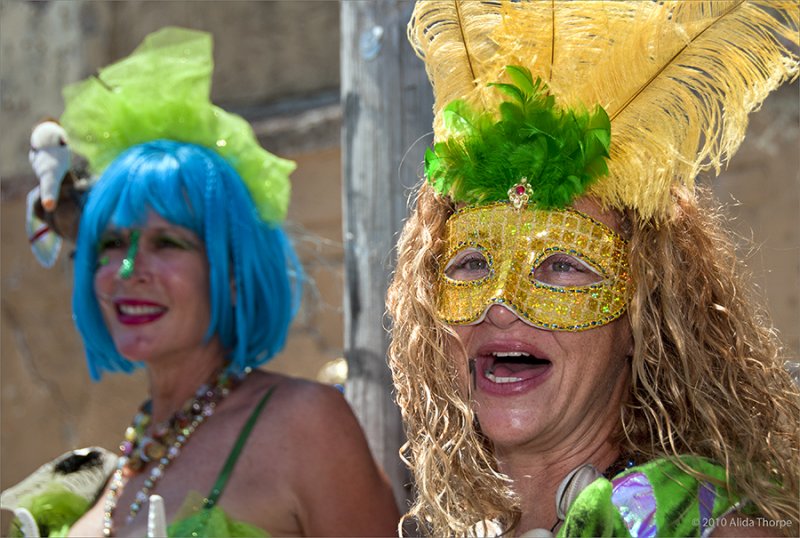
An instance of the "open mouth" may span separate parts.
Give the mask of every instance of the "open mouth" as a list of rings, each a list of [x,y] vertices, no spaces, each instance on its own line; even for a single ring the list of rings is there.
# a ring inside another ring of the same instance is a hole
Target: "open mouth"
[[[161,317],[168,310],[164,306],[153,303],[142,301],[123,300],[115,303],[118,318],[121,323],[126,324],[139,324],[151,322]]]
[[[547,367],[551,364],[549,360],[536,357],[523,352],[496,352],[491,354],[492,360],[487,361],[486,368],[484,372],[485,377],[491,381],[499,384],[520,382],[540,374]]]
[[[552,364],[550,360],[521,351],[496,351],[480,355],[476,359],[476,381],[479,388],[488,392],[509,393],[523,391],[539,384],[551,369]]]

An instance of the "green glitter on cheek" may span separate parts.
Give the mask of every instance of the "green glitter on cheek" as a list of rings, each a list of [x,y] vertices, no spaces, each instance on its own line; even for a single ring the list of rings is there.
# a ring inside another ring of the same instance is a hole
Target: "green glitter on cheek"
[[[98,267],[102,267],[108,265],[110,262],[110,260],[108,256],[104,256],[98,260]]]
[[[137,229],[130,232],[130,243],[126,257],[122,262],[118,273],[121,279],[128,279],[133,275],[135,258],[138,250],[138,242],[140,233]]]

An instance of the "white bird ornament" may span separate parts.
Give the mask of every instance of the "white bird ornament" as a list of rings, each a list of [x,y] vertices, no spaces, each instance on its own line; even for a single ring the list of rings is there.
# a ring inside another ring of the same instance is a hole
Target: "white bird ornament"
[[[89,187],[89,180],[80,180],[72,169],[72,155],[69,147],[67,133],[57,121],[48,119],[37,124],[32,132],[30,142],[29,161],[38,180],[38,185],[27,194],[26,229],[33,253],[38,261],[45,267],[51,267],[55,262],[59,254],[63,239],[76,240],[84,193]]]
[[[65,176],[70,169],[71,159],[66,131],[56,122],[49,119],[40,123],[33,129],[30,140],[29,161],[39,181],[41,204],[46,212],[53,212],[57,206],[60,187]]]

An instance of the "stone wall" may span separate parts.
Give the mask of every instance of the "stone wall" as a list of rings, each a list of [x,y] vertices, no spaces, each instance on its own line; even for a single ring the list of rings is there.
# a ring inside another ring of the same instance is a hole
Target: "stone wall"
[[[800,362],[800,250],[800,106],[800,86],[796,83],[782,87],[767,99],[760,110],[751,115],[748,135],[727,169],[717,178],[710,180],[715,193],[730,219],[730,228],[736,233],[740,258],[744,261],[756,287],[756,292],[767,308],[784,346],[784,354],[789,361]]]
[[[317,96],[322,92],[337,93],[339,77],[339,3],[322,0],[297,2],[290,1],[134,1],[108,2],[93,0],[52,0],[31,2],[0,2],[0,83],[3,89],[0,116],[5,138],[0,148],[0,176],[5,180],[28,172],[27,153],[30,128],[44,115],[58,116],[62,113],[61,87],[82,79],[109,63],[130,53],[147,34],[169,24],[211,32],[214,37],[215,68],[212,87],[212,100],[226,108],[245,111],[252,116],[288,100]]]

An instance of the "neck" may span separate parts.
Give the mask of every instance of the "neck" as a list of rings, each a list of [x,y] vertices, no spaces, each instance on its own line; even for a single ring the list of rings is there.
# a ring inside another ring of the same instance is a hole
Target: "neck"
[[[498,460],[501,470],[513,479],[515,491],[520,499],[522,513],[517,531],[521,533],[535,528],[552,529],[558,520],[556,513],[556,496],[557,490],[563,479],[573,470],[585,464],[593,464],[601,473],[616,461],[620,455],[618,446],[607,439],[597,444],[562,450],[555,450],[544,453],[539,453],[534,457],[530,454],[517,452],[504,454],[498,453]]]
[[[187,361],[150,363],[148,367],[149,393],[152,403],[152,424],[158,424],[168,419],[193,397],[200,386],[213,380],[214,374],[222,368],[225,362],[222,352],[214,350],[212,345],[203,349],[202,353],[196,354]]]
[[[618,413],[603,413],[588,418],[565,435],[549,436],[526,444],[507,446],[495,446],[495,452],[500,470],[509,476],[514,482],[514,489],[520,499],[521,517],[517,530],[520,533],[536,528],[551,529],[558,522],[556,507],[556,491],[563,480],[572,470],[589,463],[602,473],[620,457],[620,450],[617,440],[620,426]],[[620,406],[622,388],[625,384],[619,383],[608,405],[613,409]]]

